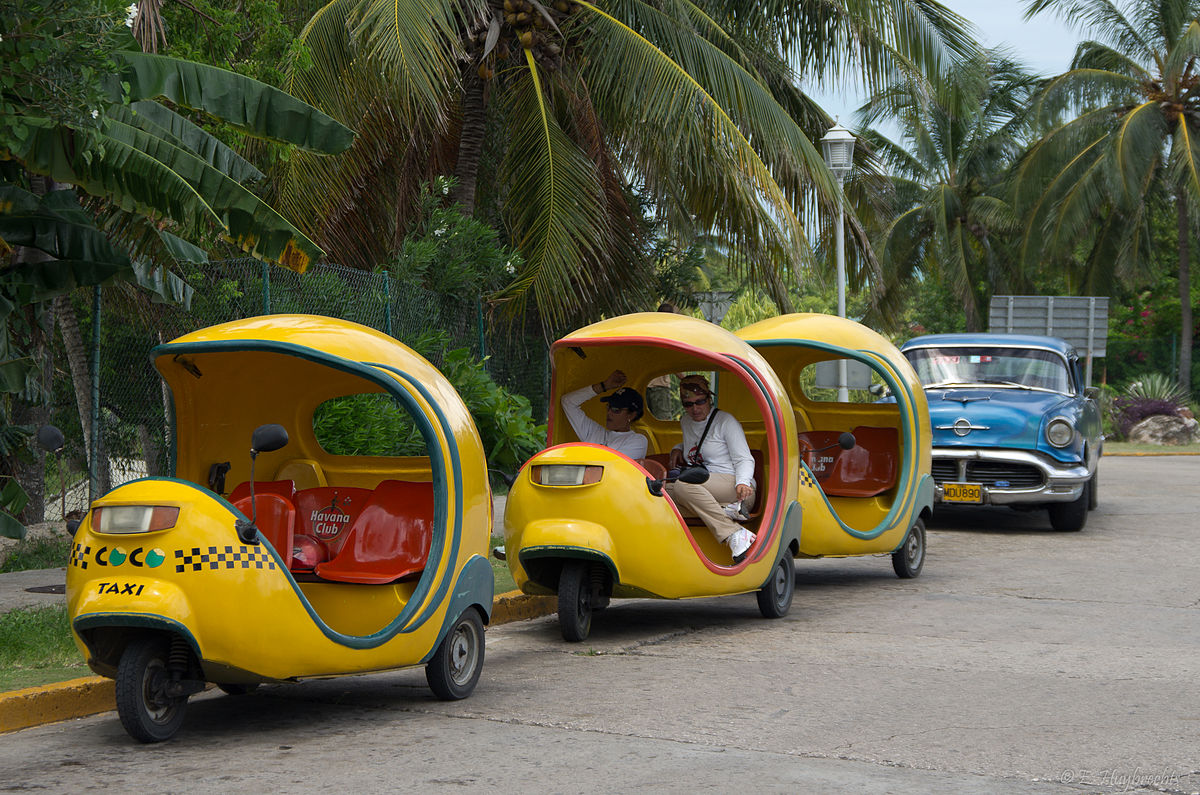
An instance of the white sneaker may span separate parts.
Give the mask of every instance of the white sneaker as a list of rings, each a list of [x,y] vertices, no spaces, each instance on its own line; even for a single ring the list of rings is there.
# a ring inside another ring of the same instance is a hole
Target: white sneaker
[[[723,506],[724,513],[735,521],[742,522],[748,520],[750,516],[746,512],[743,504],[740,500]]]
[[[731,535],[727,541],[733,556],[736,562],[748,550],[756,538],[755,534],[744,528],[741,528]]]

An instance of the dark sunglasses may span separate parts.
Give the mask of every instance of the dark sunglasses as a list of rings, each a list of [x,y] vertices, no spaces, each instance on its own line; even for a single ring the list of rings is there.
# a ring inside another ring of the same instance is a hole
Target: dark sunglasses
[[[693,401],[682,401],[682,406],[685,408],[690,408],[697,405],[702,406],[708,404],[708,397],[700,398]]]

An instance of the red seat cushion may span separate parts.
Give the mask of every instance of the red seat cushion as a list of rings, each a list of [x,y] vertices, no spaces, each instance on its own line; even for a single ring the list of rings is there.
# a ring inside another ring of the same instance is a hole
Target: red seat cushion
[[[334,558],[317,566],[314,572],[323,579],[352,583],[383,584],[414,575],[423,570],[431,546],[434,524],[434,485],[428,482],[384,481],[376,489],[346,535],[340,550]]]
[[[280,495],[273,493],[257,493],[257,484],[253,507],[248,495],[232,504],[248,517],[253,517],[260,533],[266,538],[282,559],[285,567],[290,568],[292,563],[293,541],[296,511],[292,503]]]
[[[826,494],[830,496],[865,497],[875,496],[894,487],[897,479],[899,451],[897,428],[861,426],[852,429],[857,445],[848,451],[837,445],[840,431],[811,431],[798,433],[801,455]],[[820,452],[814,451],[828,447]]]

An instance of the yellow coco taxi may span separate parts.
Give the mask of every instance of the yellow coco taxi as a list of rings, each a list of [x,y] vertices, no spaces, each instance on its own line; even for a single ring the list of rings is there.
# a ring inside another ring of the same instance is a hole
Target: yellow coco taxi
[[[560,628],[567,641],[583,640],[590,631],[593,613],[619,597],[684,598],[755,592],[764,617],[782,617],[789,610],[794,590],[794,559],[892,553],[895,571],[904,578],[918,575],[924,558],[924,518],[931,510],[929,423],[923,394],[906,360],[885,339],[856,323],[826,316],[788,316],[752,326],[736,335],[702,320],[666,313],[641,313],[605,320],[572,333],[552,345],[553,385],[548,447],[525,464],[512,485],[505,512],[506,558],[519,589],[531,594],[557,594]],[[678,378],[689,373],[705,373],[719,408],[739,420],[754,461],[755,496],[742,525],[756,535],[748,551],[737,559],[696,519],[684,516],[663,486],[667,453],[682,440]],[[628,376],[627,385],[647,396],[647,411],[631,427],[649,440],[646,457],[636,460],[603,445],[580,442],[561,406],[561,396],[582,384],[596,383],[618,368]],[[882,402],[865,390],[862,403],[820,401],[804,392],[816,369],[842,358],[864,368],[901,399]]]
[[[128,733],[145,743],[167,739],[179,728],[189,696],[212,682],[234,695],[260,684],[424,665],[429,686],[440,699],[465,698],[475,687],[484,661],[484,630],[493,600],[493,574],[486,558],[492,511],[484,454],[473,420],[453,387],[429,362],[389,336],[353,323],[318,316],[276,315],[237,321],[204,329],[155,348],[151,358],[171,391],[175,433],[174,477],[151,477],[119,486],[95,502],[76,533],[67,578],[69,615],[75,639],[93,671],[115,679],[118,714]]]

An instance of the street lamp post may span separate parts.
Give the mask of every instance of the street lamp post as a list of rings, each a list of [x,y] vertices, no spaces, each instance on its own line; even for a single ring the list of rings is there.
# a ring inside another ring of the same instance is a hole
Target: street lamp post
[[[845,269],[843,203],[844,199],[843,185],[852,170],[855,138],[848,129],[835,122],[821,140],[824,159],[828,167],[838,181],[838,217],[836,226],[837,312],[839,317],[846,317],[845,295],[846,283]],[[838,402],[848,402],[846,361],[843,357],[839,362],[838,371],[839,375]]]

